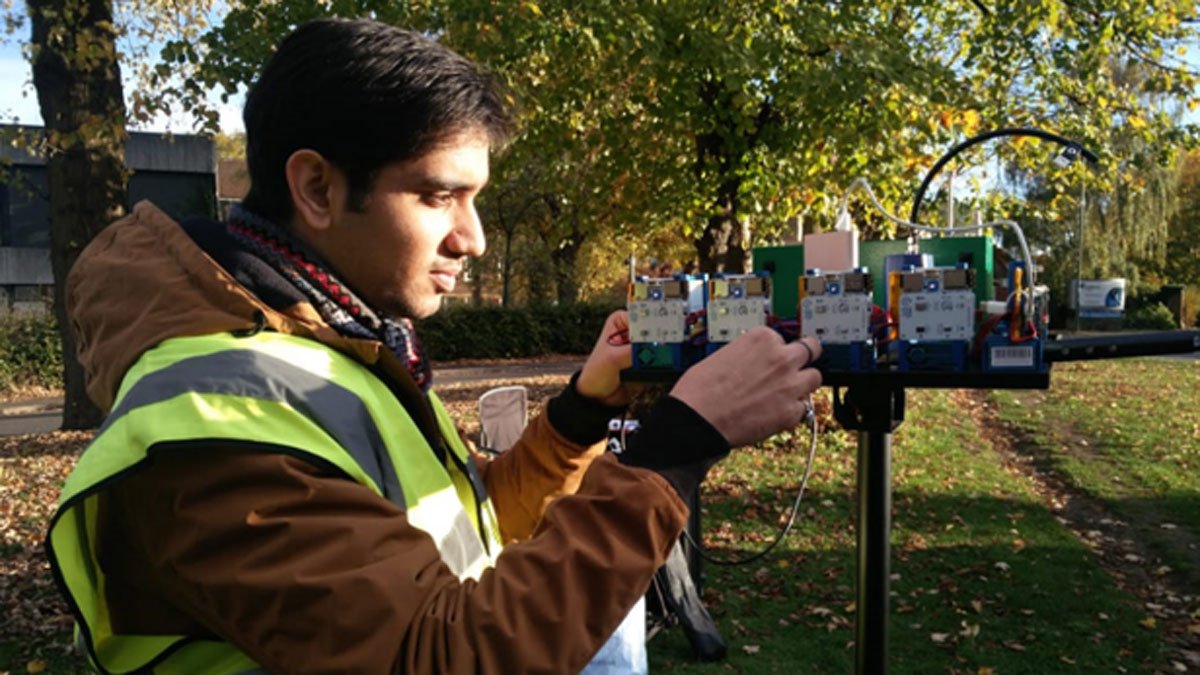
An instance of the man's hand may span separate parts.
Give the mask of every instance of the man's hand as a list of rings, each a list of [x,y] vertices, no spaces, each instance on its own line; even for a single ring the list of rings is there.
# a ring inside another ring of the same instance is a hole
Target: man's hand
[[[628,316],[626,311],[620,310],[611,314],[607,319],[599,337],[576,382],[576,390],[581,395],[595,400],[609,407],[619,407],[627,405],[630,399],[629,392],[620,380],[620,371],[632,366],[632,351],[627,337],[628,325]]]
[[[817,340],[810,338],[786,344],[781,336],[768,327],[758,327],[744,334],[686,371],[671,391],[671,395],[684,402],[713,425],[733,447],[754,443],[780,431],[794,427],[807,413],[806,397],[822,385],[821,373],[809,366],[821,356],[821,346]]]

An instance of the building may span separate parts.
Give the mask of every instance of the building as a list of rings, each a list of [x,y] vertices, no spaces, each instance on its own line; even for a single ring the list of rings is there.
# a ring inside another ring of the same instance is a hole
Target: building
[[[243,159],[223,159],[218,159],[217,176],[217,192],[220,216],[224,218],[228,217],[230,208],[244,199],[249,191],[250,183],[247,162]]]
[[[11,143],[0,143],[0,312],[44,310],[53,282],[50,260],[48,182],[45,158]],[[147,198],[175,218],[199,215],[217,216],[216,173],[216,148],[211,139],[200,136],[131,132],[125,150],[126,164],[132,172],[128,186],[129,206]],[[0,126],[0,137],[35,137],[43,131],[37,127]]]

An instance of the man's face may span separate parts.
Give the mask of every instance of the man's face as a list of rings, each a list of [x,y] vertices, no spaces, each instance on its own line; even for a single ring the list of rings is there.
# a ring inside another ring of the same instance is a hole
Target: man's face
[[[478,257],[485,251],[485,239],[473,200],[488,181],[488,138],[480,132],[455,135],[419,158],[383,166],[359,212],[346,208],[335,210],[334,221],[317,248],[349,285],[375,309],[390,317],[422,318],[434,314],[440,306],[440,295],[453,291],[466,257]]]

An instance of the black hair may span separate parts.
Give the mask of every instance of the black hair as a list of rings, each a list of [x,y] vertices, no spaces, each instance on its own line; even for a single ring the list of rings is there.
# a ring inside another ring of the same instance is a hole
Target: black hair
[[[421,34],[371,20],[324,19],[303,24],[283,40],[248,93],[243,113],[251,188],[244,202],[247,209],[285,225],[293,210],[285,173],[286,160],[298,149],[312,149],[343,171],[348,181],[351,208],[360,208],[381,166],[418,157],[446,139],[461,132],[481,130],[493,145],[505,142],[511,129],[511,117],[498,83],[477,65]]]

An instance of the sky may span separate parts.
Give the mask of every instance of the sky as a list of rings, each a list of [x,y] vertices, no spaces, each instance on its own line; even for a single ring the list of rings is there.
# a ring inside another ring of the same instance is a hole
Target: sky
[[[22,55],[20,44],[13,41],[0,42],[0,123],[15,123],[40,126],[42,122],[29,64]],[[243,131],[241,112],[244,96],[240,94],[226,103],[221,103],[218,96],[213,95],[210,102],[219,109],[221,130],[230,134]],[[172,119],[161,116],[152,121],[148,126],[138,130],[181,133],[192,133],[191,119],[185,116],[177,115]],[[133,83],[127,77],[125,83],[126,93],[132,89]]]

